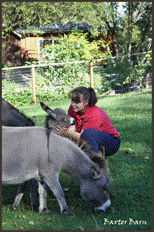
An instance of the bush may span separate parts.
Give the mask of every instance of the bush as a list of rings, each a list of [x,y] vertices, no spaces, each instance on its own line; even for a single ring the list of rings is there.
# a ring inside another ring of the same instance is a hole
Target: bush
[[[20,106],[31,103],[32,101],[32,95],[31,88],[22,88],[20,84],[15,83],[14,81],[8,80],[3,80],[2,86],[3,90],[3,97],[14,105],[19,106]]]
[[[53,45],[46,45],[44,49],[42,51],[42,55],[46,61],[55,62],[61,62],[85,60],[89,61],[94,59],[103,58],[107,58],[105,57],[109,55],[109,52],[101,52],[99,48],[101,44],[101,46],[105,46],[105,42],[104,44],[103,41],[91,42],[90,43],[86,37],[88,35],[81,33],[71,33],[73,34],[66,35],[58,40],[58,42]]]
[[[21,107],[22,106],[32,104],[32,90],[30,85],[25,88],[21,87],[21,85],[9,80],[3,80],[3,85],[2,83],[3,89],[3,97],[8,101],[17,107]],[[37,102],[42,101],[51,101],[52,98],[52,101],[60,100],[66,96],[58,95],[58,94],[54,92],[58,90],[53,89],[50,91],[44,81],[42,76],[42,78],[38,78],[37,89],[36,95],[37,101]]]
[[[88,63],[91,60],[101,58],[106,58],[110,55],[109,52],[101,52],[99,48],[101,44],[101,46],[107,46],[101,41],[93,42],[89,42],[86,37],[86,34],[78,33],[74,33],[66,35],[62,38],[57,41],[59,42],[54,45],[47,45],[42,51],[42,55],[47,63],[60,62],[80,61],[82,60],[87,61],[87,64],[69,64],[59,67],[51,67],[45,70],[40,68],[40,74],[44,76],[45,80],[52,88],[57,90],[59,95],[65,95],[73,88],[80,85],[89,86],[88,71]]]
[[[76,87],[81,86],[89,86],[89,82],[88,65],[91,60],[101,58],[106,58],[110,55],[109,52],[101,52],[99,47],[103,47],[107,46],[103,41],[89,42],[86,34],[80,33],[71,33],[73,34],[66,35],[58,40],[58,42],[53,45],[46,45],[42,50],[43,63],[45,61],[50,64],[50,63],[73,62],[84,60],[87,63],[81,64],[76,63],[72,64],[68,64],[61,66],[50,66],[47,68],[38,68],[36,71],[36,96],[38,101],[40,100],[44,101],[60,99],[67,97],[69,91]],[[16,105],[28,104],[32,102],[32,95],[31,84],[25,88],[18,84],[12,81],[6,81],[6,79],[3,83],[4,88],[3,96],[9,101]]]
[[[102,71],[100,72],[102,76],[102,88],[101,86],[102,91],[107,91],[111,89],[117,89],[121,88],[125,89],[129,88],[132,84],[136,84],[142,88],[143,87],[143,83],[142,83],[144,78],[147,73],[151,72],[152,65],[151,64],[151,53],[147,53],[146,55],[140,57],[136,57],[136,60],[134,59],[131,64],[128,61],[128,60],[127,56],[117,59],[116,60],[110,59],[107,63],[106,67],[103,67]]]

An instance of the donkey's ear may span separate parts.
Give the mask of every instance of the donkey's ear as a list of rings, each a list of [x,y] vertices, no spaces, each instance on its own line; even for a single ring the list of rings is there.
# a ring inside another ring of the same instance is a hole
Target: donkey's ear
[[[45,104],[42,102],[40,102],[40,105],[43,110],[50,116],[54,119],[56,120],[56,115],[55,111],[50,108]]]
[[[40,102],[40,105],[42,109],[46,112],[51,109],[45,104],[46,103]]]
[[[51,116],[49,117],[55,120],[57,120],[57,116],[54,110],[50,109],[51,110],[47,110],[48,116]]]

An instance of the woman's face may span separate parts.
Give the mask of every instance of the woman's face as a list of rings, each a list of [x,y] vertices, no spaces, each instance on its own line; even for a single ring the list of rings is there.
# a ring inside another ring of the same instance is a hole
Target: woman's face
[[[85,108],[88,104],[88,102],[84,100],[83,95],[80,95],[80,101],[78,102],[73,101],[72,99],[71,104],[71,105],[73,108],[74,112],[84,112]]]

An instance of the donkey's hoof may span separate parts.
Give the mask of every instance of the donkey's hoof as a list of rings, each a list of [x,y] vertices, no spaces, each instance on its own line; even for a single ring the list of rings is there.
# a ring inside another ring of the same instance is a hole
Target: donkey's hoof
[[[62,213],[64,215],[68,215],[69,216],[73,215],[73,214],[72,210],[68,208],[69,209],[64,209]]]
[[[38,212],[41,213],[46,214],[50,212],[51,211],[47,208],[44,208]]]
[[[50,213],[50,210],[48,208],[44,208],[42,212],[43,213],[48,214],[46,213]]]
[[[13,205],[12,208],[13,210],[17,210],[17,207]]]
[[[106,213],[107,209],[111,207],[111,201],[109,198],[107,201],[100,206],[95,208],[95,211],[100,211],[98,212]]]

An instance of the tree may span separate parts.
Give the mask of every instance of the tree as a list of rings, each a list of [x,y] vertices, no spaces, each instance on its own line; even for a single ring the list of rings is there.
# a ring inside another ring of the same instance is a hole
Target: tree
[[[150,40],[152,32],[152,3],[148,1],[149,2],[132,2],[128,1],[123,4],[124,14],[120,14],[118,10],[119,4],[118,2],[53,2],[52,4],[49,2],[3,2],[2,6],[3,28],[3,36],[6,37],[10,32],[18,28],[25,29],[32,25],[39,27],[40,25],[44,25],[54,23],[81,22],[87,22],[93,26],[92,34],[97,35],[98,33],[98,28],[105,37],[111,38],[113,54],[117,57],[119,53],[128,53],[129,55],[133,52],[138,51],[142,51],[147,50],[150,45],[151,41]]]
[[[2,6],[3,22],[4,29],[3,27],[4,34],[13,30],[17,28],[26,28],[31,25],[38,26],[53,23],[57,23],[78,22],[76,21],[83,22],[87,22],[93,26],[94,31],[100,26],[105,25],[103,21],[102,21],[106,6],[106,4],[102,2],[103,3],[81,2],[83,3],[77,2],[59,2],[61,3],[56,2],[51,4],[46,2],[45,3],[41,2],[25,2],[21,3],[17,2],[4,2]]]
[[[125,14],[121,22],[121,28],[118,33],[118,43],[120,47],[120,51],[125,54],[128,54],[128,57],[130,57],[132,53],[146,51],[150,49],[150,44],[151,40],[150,39],[152,35],[152,18],[151,20],[152,12],[152,6],[151,2],[132,2],[128,1],[124,6]]]

